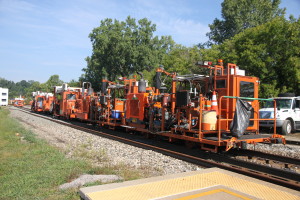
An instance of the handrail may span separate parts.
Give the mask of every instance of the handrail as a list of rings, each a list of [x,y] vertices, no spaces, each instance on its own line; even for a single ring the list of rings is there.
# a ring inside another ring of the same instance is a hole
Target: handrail
[[[267,101],[273,101],[274,103],[274,118],[271,120],[274,120],[274,134],[276,134],[276,101],[274,99],[256,98],[245,97],[229,96],[221,96],[219,99],[219,105],[218,105],[220,113],[219,114],[220,117],[221,114],[222,104],[221,105],[222,99],[222,98],[239,99],[250,100]],[[234,119],[227,119],[229,118],[223,119],[222,119],[219,117],[218,119],[218,142],[221,142],[221,121],[229,121]],[[258,119],[249,119],[252,121],[256,121],[263,120],[267,121],[271,119],[260,119],[259,114],[258,112]]]
[[[270,101],[273,101],[273,99],[267,99],[261,98],[257,98],[243,97],[229,96],[221,96],[225,98],[230,98],[234,99],[234,98],[238,99],[239,97],[239,99],[254,100]]]

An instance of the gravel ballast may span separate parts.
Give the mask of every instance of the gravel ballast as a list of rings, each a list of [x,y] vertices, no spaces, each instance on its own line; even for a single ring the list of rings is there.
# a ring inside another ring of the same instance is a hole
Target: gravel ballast
[[[97,166],[118,165],[124,165],[130,167],[130,168],[143,169],[150,175],[147,176],[153,176],[200,170],[198,166],[158,153],[151,150],[147,150],[128,145],[123,143],[94,135],[72,128],[58,124],[54,122],[25,113],[16,108],[10,107],[11,117],[18,119],[25,127],[31,130],[40,138],[44,139],[51,145],[56,147],[65,152],[66,156],[84,159]]]
[[[24,126],[30,129],[39,137],[46,140],[50,144],[60,149],[65,153],[67,157],[72,157],[84,159],[97,166],[111,166],[124,165],[130,168],[141,169],[145,171],[148,175],[146,176],[154,176],[200,170],[198,166],[161,154],[156,152],[135,147],[116,141],[104,138],[81,131],[46,120],[23,112],[15,108],[11,108],[11,116],[18,119]],[[254,149],[263,152],[296,158],[300,158],[300,147],[298,146],[277,144],[258,144],[254,145],[248,145],[248,149]]]

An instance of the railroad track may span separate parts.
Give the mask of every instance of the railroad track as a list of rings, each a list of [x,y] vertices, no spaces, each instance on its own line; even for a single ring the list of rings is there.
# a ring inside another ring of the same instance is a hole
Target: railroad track
[[[300,166],[300,159],[293,158],[284,156],[276,155],[268,153],[250,150],[242,149],[238,150],[233,150],[229,152],[235,157],[241,157],[248,160],[257,160],[262,163],[268,165],[276,165],[277,168],[284,168],[288,170],[292,170],[294,168],[296,172]]]
[[[286,140],[286,144],[292,145],[296,145],[300,146],[300,142],[298,141],[290,140]]]
[[[290,140],[286,140],[286,144],[291,145],[300,146],[300,141]],[[31,111],[31,109],[27,106],[23,107],[17,107],[22,110]],[[46,116],[46,114],[38,113],[41,115]],[[13,107],[12,105],[11,107]],[[35,114],[37,114],[36,112]]]
[[[145,142],[126,138],[115,135],[102,131],[96,130],[93,128],[89,128],[77,125],[60,120],[54,119],[43,115],[30,112],[30,109],[26,108],[21,108],[20,110],[29,114],[49,120],[54,122],[96,135],[119,141],[127,144],[146,149],[155,151],[176,158],[201,166],[205,168],[216,167],[220,168],[262,180],[276,184],[293,189],[299,191],[300,189],[300,174],[287,169],[280,169],[254,163],[237,159],[231,157],[226,154],[222,154],[210,153],[202,151],[197,151],[179,150],[175,147],[176,148],[170,146],[167,148],[157,145],[150,144]],[[281,156],[272,155],[272,159],[275,160],[284,159],[283,157],[279,158]],[[289,161],[285,161],[285,163],[290,162],[295,162],[290,159]],[[295,160],[299,165],[300,160]],[[256,151],[251,152],[255,154]],[[250,153],[245,151],[244,153]]]

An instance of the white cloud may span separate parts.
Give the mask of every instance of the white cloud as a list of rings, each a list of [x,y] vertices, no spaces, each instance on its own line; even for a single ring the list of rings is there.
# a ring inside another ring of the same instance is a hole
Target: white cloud
[[[19,0],[6,0],[2,1],[4,0],[0,1],[0,12],[9,12],[17,14],[21,12],[27,11],[31,11],[35,10],[36,6],[35,5],[25,1]]]

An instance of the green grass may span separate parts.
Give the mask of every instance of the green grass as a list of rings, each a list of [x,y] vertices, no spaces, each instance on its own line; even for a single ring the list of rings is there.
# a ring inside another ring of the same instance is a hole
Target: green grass
[[[67,159],[64,154],[57,149],[49,145],[44,141],[38,138],[30,131],[25,129],[14,119],[8,117],[9,111],[2,108],[0,111],[0,199],[67,199],[79,199],[78,189],[68,190],[62,191],[58,189],[59,185],[70,181],[85,173],[90,174],[116,174],[122,176],[126,180],[136,179],[142,177],[142,172],[128,169],[128,167],[122,165],[116,166],[100,167],[94,167],[89,163],[81,159]]]

